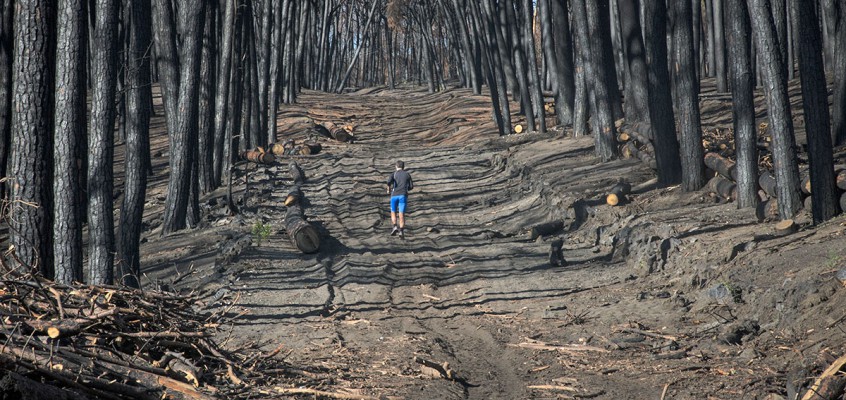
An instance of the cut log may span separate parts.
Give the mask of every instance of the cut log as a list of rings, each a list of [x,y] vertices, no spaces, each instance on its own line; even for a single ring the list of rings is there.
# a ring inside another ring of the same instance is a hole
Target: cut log
[[[626,142],[630,140],[630,136],[628,133],[624,132],[623,132],[618,135],[618,141],[621,142]]]
[[[775,234],[779,236],[789,235],[796,232],[798,228],[794,220],[790,219],[786,219],[779,222],[775,225]]]
[[[302,185],[305,181],[305,176],[303,171],[300,167],[296,162],[292,161],[289,165],[289,169],[294,183],[296,185]]]
[[[810,176],[807,176],[802,179],[801,184],[801,191],[805,194],[810,194],[812,193],[811,188],[811,183]]]
[[[709,191],[721,197],[730,201],[735,201],[737,197],[737,187],[734,182],[720,175],[716,175],[710,180],[707,186]]]
[[[252,162],[256,163],[265,164],[273,164],[275,161],[275,156],[271,153],[267,153],[262,150],[254,149],[256,150],[249,150],[241,154],[242,159]]]
[[[520,124],[516,124],[514,127],[514,132],[518,133],[518,134],[523,132],[524,129],[522,125]]]
[[[842,212],[846,212],[846,193],[843,193],[840,198],[839,202],[840,208]]]
[[[619,131],[628,133],[632,138],[644,144],[652,142],[653,136],[651,126],[647,124],[640,122],[629,123],[631,124],[626,123],[622,124]]]
[[[624,148],[623,153],[630,158],[637,158],[643,162],[648,166],[653,169],[657,169],[657,163],[654,157],[651,153],[638,149],[634,142],[629,141]]]
[[[775,178],[770,171],[765,171],[760,173],[759,178],[759,185],[767,194],[769,196],[773,198],[777,197],[776,186],[776,182]]]
[[[321,125],[326,129],[327,134],[326,136],[340,142],[352,142],[353,135],[342,127],[338,126],[331,122],[325,122]]]
[[[319,233],[316,228],[305,219],[301,204],[295,204],[288,207],[286,214],[285,221],[286,230],[292,242],[297,249],[304,253],[309,254],[317,252],[320,244]]]
[[[727,179],[737,182],[737,172],[735,162],[724,157],[717,153],[711,152],[705,154],[704,159],[704,165]]]
[[[302,193],[299,185],[295,185],[289,192],[286,197],[284,204],[287,207],[297,204],[299,204],[300,199],[302,199]]]
[[[769,200],[759,203],[756,209],[756,215],[759,221],[770,220],[774,219],[778,217],[778,202],[776,198],[770,198]]]
[[[812,211],[812,201],[813,197],[812,196],[808,196],[804,199],[803,204],[804,209],[810,212]]]
[[[277,156],[281,156],[285,154],[285,149],[284,144],[280,143],[281,142],[277,142],[273,144],[272,144],[270,148],[271,149],[271,153]]]
[[[317,142],[306,142],[302,143],[299,149],[298,154],[303,155],[311,155],[318,154],[322,149],[322,145]]]
[[[606,203],[611,206],[615,206],[624,204],[627,200],[627,195],[631,193],[631,184],[624,182],[619,182],[613,186],[606,197]]]
[[[553,221],[551,222],[544,223],[533,226],[529,231],[529,236],[531,240],[535,240],[539,237],[549,235],[559,231],[563,229],[564,225],[564,221]]]
[[[846,169],[839,171],[836,176],[836,185],[839,189],[844,190],[846,190]]]

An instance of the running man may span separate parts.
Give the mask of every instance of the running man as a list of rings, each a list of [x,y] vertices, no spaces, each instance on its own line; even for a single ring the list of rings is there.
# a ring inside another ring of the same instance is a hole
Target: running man
[[[404,237],[404,232],[405,222],[404,215],[406,208],[408,191],[413,188],[412,178],[409,173],[404,170],[404,161],[397,161],[395,166],[396,170],[389,178],[387,182],[387,191],[391,196],[390,206],[391,212],[391,219],[393,226],[391,233],[392,237],[398,233],[400,237]],[[397,222],[397,212],[399,217]]]

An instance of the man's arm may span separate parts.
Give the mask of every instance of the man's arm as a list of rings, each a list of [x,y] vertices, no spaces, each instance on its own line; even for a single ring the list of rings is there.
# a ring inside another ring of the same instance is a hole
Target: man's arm
[[[392,187],[395,182],[394,178],[394,174],[392,173],[388,179],[386,185],[387,190],[387,194],[391,194]]]
[[[408,179],[407,190],[409,191],[413,189],[413,182],[410,174],[408,175]]]

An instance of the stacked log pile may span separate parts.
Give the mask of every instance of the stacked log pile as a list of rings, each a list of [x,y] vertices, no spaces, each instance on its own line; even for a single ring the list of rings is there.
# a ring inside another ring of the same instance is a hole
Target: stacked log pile
[[[203,399],[259,396],[259,386],[283,383],[266,372],[291,368],[273,358],[282,348],[266,353],[250,348],[227,350],[218,345],[211,336],[223,326],[232,322],[227,310],[204,314],[198,312],[203,306],[199,298],[149,290],[140,290],[108,286],[62,285],[28,273],[22,268],[10,268],[4,261],[0,261],[4,270],[0,286],[2,321],[0,325],[0,365],[4,365],[4,394],[32,398],[78,399],[93,398],[116,399]]]
[[[296,162],[292,161],[289,165],[289,169],[293,182],[293,184],[286,197],[284,204],[287,208],[285,218],[285,223],[286,231],[295,247],[304,253],[308,254],[318,252],[320,244],[319,232],[316,227],[306,220],[304,212],[303,199],[304,199],[301,188],[305,180],[304,172]]]
[[[624,158],[637,158],[653,169],[657,169],[654,147],[652,143],[652,134],[650,125],[639,123],[630,123],[620,122],[618,130],[618,142],[622,145],[621,152]]]
[[[307,155],[314,155],[319,153],[322,149],[322,145],[318,142],[314,140],[306,140],[299,143],[292,139],[289,139],[283,142],[276,142],[271,147],[271,152],[276,156]]]
[[[714,174],[713,178],[708,182],[706,189],[714,196],[724,201],[735,201],[737,197],[737,172],[734,162],[719,153],[732,151],[734,147],[733,138],[729,131],[718,131],[702,142],[706,149],[704,163]],[[630,123],[620,119],[617,123],[618,131],[618,141],[621,145],[621,152],[624,158],[638,158],[653,169],[657,168],[655,158],[651,130],[648,125],[636,122]],[[760,220],[778,218],[778,208],[776,194],[776,183],[774,175],[767,170],[770,163],[766,154],[762,163],[764,170],[759,173],[759,196],[761,200],[756,213]],[[846,168],[841,167],[835,171],[837,188],[845,192],[840,194],[839,201],[841,211],[846,212]],[[805,208],[810,210],[812,190],[810,183],[810,178],[806,175],[802,181],[801,190],[807,196],[804,200]],[[765,133],[759,147],[766,151],[769,143],[766,124],[759,128]]]

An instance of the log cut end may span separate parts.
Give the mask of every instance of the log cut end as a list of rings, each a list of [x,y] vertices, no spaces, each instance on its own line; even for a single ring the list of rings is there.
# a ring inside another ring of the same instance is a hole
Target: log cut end
[[[514,126],[514,132],[518,133],[518,134],[523,132],[524,129],[522,125],[520,124],[518,124]]]
[[[315,253],[319,250],[320,242],[319,233],[316,228],[305,220],[300,219],[287,227],[289,231],[289,234],[295,246],[301,251],[308,254]]]
[[[779,222],[775,225],[775,234],[782,236],[791,234],[796,232],[798,228],[795,222],[791,219],[787,219]]]

